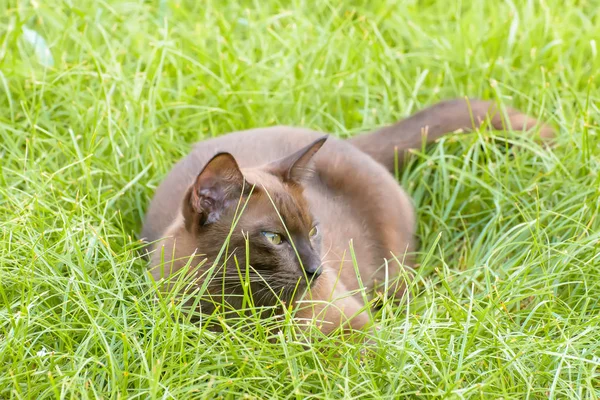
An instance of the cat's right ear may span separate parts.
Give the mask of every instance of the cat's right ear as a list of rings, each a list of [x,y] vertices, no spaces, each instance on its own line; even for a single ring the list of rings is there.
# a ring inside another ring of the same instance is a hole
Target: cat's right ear
[[[288,156],[273,162],[268,165],[269,170],[282,178],[284,182],[292,182],[299,183],[308,180],[313,174],[315,172],[313,167],[315,154],[321,149],[328,137],[324,136],[306,146],[292,154]]]
[[[232,155],[228,153],[219,153],[210,160],[199,174],[194,183],[188,190],[185,196],[182,210],[186,229],[191,232],[197,230],[199,226],[203,226],[216,222],[226,210],[235,205],[239,201],[244,185],[244,178],[237,163]]]

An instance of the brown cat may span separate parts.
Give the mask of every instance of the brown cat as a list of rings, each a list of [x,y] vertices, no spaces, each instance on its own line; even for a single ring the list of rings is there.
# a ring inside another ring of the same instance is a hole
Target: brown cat
[[[344,141],[306,129],[286,127],[261,128],[232,133],[197,143],[191,153],[177,164],[157,190],[148,211],[142,233],[143,239],[152,243],[151,267],[154,280],[166,279],[191,262],[199,286],[205,285],[207,296],[227,301],[234,308],[240,308],[243,289],[240,279],[249,263],[249,280],[256,306],[273,306],[280,300],[297,308],[296,318],[316,322],[325,334],[343,325],[362,329],[369,321],[360,287],[372,291],[387,282],[389,292],[394,296],[402,293],[402,285],[395,284],[404,267],[413,265],[411,254],[415,249],[415,214],[409,198],[390,173],[394,168],[396,153],[401,164],[405,149],[420,148],[424,139],[430,143],[448,132],[467,131],[489,120],[493,129],[531,129],[538,122],[513,109],[508,109],[506,122],[491,102],[459,99],[439,103],[391,126]],[[199,302],[203,312],[210,312],[215,308],[205,299]],[[550,138],[554,132],[547,126],[541,126],[541,138]],[[227,251],[222,253],[223,245],[229,236]]]

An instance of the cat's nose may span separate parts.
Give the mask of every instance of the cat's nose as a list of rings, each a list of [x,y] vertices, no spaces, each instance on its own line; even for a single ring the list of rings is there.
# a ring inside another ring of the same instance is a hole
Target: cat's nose
[[[314,279],[321,275],[322,271],[320,260],[316,260],[307,264],[304,268],[308,278]]]

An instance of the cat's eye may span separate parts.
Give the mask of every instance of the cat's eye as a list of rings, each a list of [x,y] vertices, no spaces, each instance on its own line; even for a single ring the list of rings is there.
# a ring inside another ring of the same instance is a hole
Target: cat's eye
[[[263,231],[262,233],[268,241],[275,245],[277,245],[281,244],[283,240],[281,236],[281,235],[278,234],[273,232],[269,232]]]
[[[317,235],[318,231],[318,229],[316,225],[309,231],[309,237],[313,237]]]

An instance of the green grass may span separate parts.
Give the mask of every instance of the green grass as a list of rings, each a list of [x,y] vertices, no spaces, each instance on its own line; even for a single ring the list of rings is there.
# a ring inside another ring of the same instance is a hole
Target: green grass
[[[106,2],[2,0],[0,20],[0,398],[258,398],[414,398],[597,399],[600,395],[600,154],[597,72],[600,31],[600,1],[405,1],[381,0],[312,2],[307,0]],[[414,155],[399,178],[414,199],[418,212],[421,267],[401,306],[384,308],[380,330],[362,356],[359,345],[332,338],[307,346],[288,327],[278,334],[258,324],[253,328],[228,328],[216,335],[179,316],[179,306],[166,295],[156,301],[155,288],[137,252],[136,234],[152,193],[171,166],[196,141],[235,130],[279,124],[306,126],[344,137],[390,123],[438,100],[465,95],[497,100],[549,121],[559,132],[555,148],[549,151],[518,134],[481,132],[444,139],[438,146]],[[45,37],[54,65],[41,45],[36,48],[22,35],[24,26]],[[506,143],[520,144],[507,152]]]

